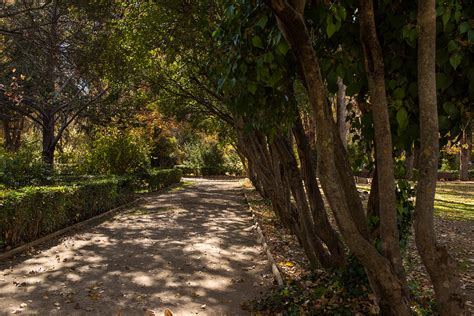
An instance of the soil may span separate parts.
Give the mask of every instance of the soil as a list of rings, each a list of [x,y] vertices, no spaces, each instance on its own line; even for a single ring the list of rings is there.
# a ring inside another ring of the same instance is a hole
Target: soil
[[[138,205],[120,213],[98,225],[87,227],[44,245],[39,249],[34,249],[9,261],[0,263],[0,313],[10,314],[69,315],[161,315],[167,307],[177,315],[244,315],[249,313],[241,309],[245,302],[258,296],[269,289],[273,282],[270,266],[253,230],[252,219],[242,194],[242,189],[238,180],[220,179],[187,179],[192,185],[162,194],[152,194]]]

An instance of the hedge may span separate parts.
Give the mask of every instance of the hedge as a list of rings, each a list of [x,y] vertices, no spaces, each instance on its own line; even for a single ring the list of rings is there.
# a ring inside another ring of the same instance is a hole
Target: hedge
[[[14,247],[26,242],[32,241],[42,236],[97,215],[126,202],[132,199],[134,188],[131,180],[123,178],[113,178],[111,179],[99,180],[73,185],[27,187],[16,190],[5,190],[0,192],[0,249],[6,247]]]
[[[181,182],[180,181],[183,173],[182,170],[176,168],[174,169],[152,169],[148,170],[143,179],[146,183],[149,191],[153,191],[160,190],[170,185]]]

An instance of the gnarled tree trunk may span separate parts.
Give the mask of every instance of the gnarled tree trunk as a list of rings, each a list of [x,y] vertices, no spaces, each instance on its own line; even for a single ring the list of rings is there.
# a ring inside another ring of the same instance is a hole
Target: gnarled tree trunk
[[[457,263],[449,254],[446,248],[436,242],[433,219],[434,207],[434,200],[436,185],[439,154],[439,143],[438,136],[439,130],[437,104],[435,67],[436,45],[436,19],[435,0],[418,0],[418,81],[420,124],[420,157],[419,178],[417,187],[414,223],[416,244],[422,260],[427,269],[433,284],[441,315],[463,315],[465,311],[465,299],[462,292],[457,271]]]
[[[344,149],[327,102],[326,88],[320,72],[319,62],[312,45],[312,41],[304,19],[304,13],[305,1],[290,1],[276,0],[272,1],[268,0],[267,3],[278,18],[280,29],[289,43],[302,70],[316,126],[317,142],[316,142],[319,160],[320,179],[324,192],[333,211],[342,235],[348,246],[365,268],[372,285],[379,299],[388,304],[387,312],[394,315],[410,315],[410,308],[405,289],[405,282],[393,269],[392,263],[378,252],[370,240],[364,209],[357,191],[347,155]]]

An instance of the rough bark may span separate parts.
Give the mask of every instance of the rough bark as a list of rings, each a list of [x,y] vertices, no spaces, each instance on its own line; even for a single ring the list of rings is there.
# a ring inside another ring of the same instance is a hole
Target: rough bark
[[[318,156],[320,157],[320,179],[324,192],[333,211],[342,235],[348,246],[365,268],[378,297],[389,303],[389,313],[396,315],[410,315],[410,310],[404,289],[404,281],[393,271],[391,262],[380,254],[370,241],[364,210],[357,191],[348,159],[339,136],[331,113],[327,103],[326,87],[322,78],[318,60],[312,45],[312,41],[305,23],[303,12],[298,11],[286,1],[280,0],[271,1],[266,1],[279,20],[279,26],[290,45],[299,65],[302,69],[316,126]]]
[[[337,122],[339,134],[343,144],[344,148],[348,149],[347,148],[347,139],[346,118],[347,115],[346,110],[346,99],[345,101],[346,93],[346,87],[343,82],[341,78],[338,78],[337,85],[338,85],[337,98]]]
[[[439,309],[440,315],[462,315],[466,313],[465,299],[462,292],[457,271],[457,263],[449,254],[446,248],[437,243],[434,229],[433,216],[439,154],[439,141],[438,136],[439,132],[437,104],[435,66],[436,44],[436,19],[435,0],[418,0],[418,7],[418,82],[420,125],[420,158],[419,179],[417,187],[414,223],[416,244],[423,263],[426,267],[434,287]]]
[[[390,261],[394,269],[401,279],[405,279],[399,242],[399,234],[397,226],[396,198],[392,143],[387,99],[386,95],[384,65],[382,50],[377,37],[373,4],[373,0],[365,1],[360,1],[360,14],[361,40],[364,53],[365,66],[368,79],[370,102],[372,109],[376,147],[377,180],[379,197],[380,228],[381,244],[382,252]],[[407,285],[405,289],[407,298],[409,294]]]
[[[313,157],[310,142],[305,132],[301,119],[298,118],[293,129],[293,133],[297,144],[298,151],[301,167],[301,174],[305,185],[307,197],[310,205],[312,215],[316,228],[321,239],[326,245],[330,253],[333,266],[344,266],[346,263],[345,249],[336,231],[332,228],[327,215],[322,195],[319,189],[318,182],[316,175],[316,166]]]
[[[469,163],[471,158],[472,144],[472,131],[471,127],[472,123],[470,121],[464,130],[461,141],[460,158],[460,180],[465,181],[469,181]]]

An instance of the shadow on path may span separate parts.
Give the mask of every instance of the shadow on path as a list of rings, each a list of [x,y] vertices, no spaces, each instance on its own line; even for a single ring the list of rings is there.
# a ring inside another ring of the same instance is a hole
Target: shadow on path
[[[139,205],[125,211],[100,225],[86,228],[76,234],[64,237],[55,244],[46,246],[38,253],[0,264],[0,310],[5,313],[20,312],[24,314],[101,315],[133,315],[142,314],[144,308],[155,310],[159,316],[164,308],[169,308],[179,315],[200,314],[217,315],[244,315],[248,313],[241,309],[241,303],[253,298],[270,286],[272,281],[270,268],[254,234],[251,217],[244,202],[239,182],[235,180],[224,180],[186,179],[193,182],[192,186],[148,197]]]

